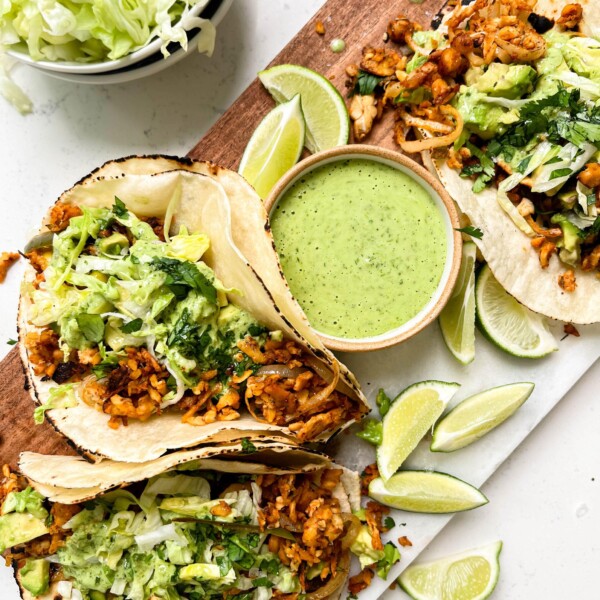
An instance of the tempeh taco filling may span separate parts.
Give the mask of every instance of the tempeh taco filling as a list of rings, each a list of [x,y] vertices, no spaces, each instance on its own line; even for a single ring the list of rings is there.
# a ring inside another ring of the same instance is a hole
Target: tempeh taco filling
[[[70,505],[49,502],[20,476],[5,468],[1,487],[0,545],[8,562],[16,563],[19,583],[35,597],[53,589],[67,597],[101,600],[162,598],[169,600],[234,597],[239,600],[278,598],[314,600],[329,597],[344,584],[349,570],[350,550],[384,556],[374,548],[371,536],[365,533],[358,518],[352,515],[348,497],[340,493],[342,469],[331,468],[309,473],[280,475],[270,474],[239,475],[210,471],[186,470],[159,475],[141,483],[107,493],[91,501]]]
[[[315,358],[295,341],[285,339],[281,331],[271,331],[235,304],[236,290],[225,288],[202,258],[211,246],[208,236],[180,227],[176,235],[170,235],[170,218],[137,218],[117,197],[112,208],[82,207],[57,203],[50,214],[49,233],[41,234],[30,243],[27,255],[38,275],[24,292],[31,303],[28,320],[36,327],[24,336],[34,374],[59,384],[49,401],[37,409],[39,421],[46,409],[67,407],[79,399],[95,409],[110,415],[109,426],[115,429],[133,419],[143,421],[168,409],[182,411],[182,422],[198,426],[219,421],[237,420],[244,406],[257,420],[288,428],[304,442],[360,416],[360,408],[338,390],[336,377],[328,379]]]

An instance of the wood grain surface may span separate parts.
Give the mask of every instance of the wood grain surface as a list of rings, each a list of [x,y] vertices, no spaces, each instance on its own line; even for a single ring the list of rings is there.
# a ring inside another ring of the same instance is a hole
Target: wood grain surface
[[[346,99],[347,95],[345,67],[349,64],[359,62],[362,48],[367,45],[381,46],[388,21],[396,15],[403,14],[427,27],[447,0],[425,0],[420,4],[402,0],[329,0],[269,65],[292,63],[309,67],[328,77]],[[19,453],[28,450],[49,454],[75,454],[74,450],[49,424],[35,425],[33,421],[33,403],[25,387],[25,379],[17,348],[14,348],[0,364],[0,464],[16,465]],[[256,79],[190,152],[188,156],[202,160],[209,160],[222,166],[235,169],[254,129],[274,104],[271,98]],[[364,142],[396,149],[392,137],[393,115],[388,114]],[[333,38],[343,38],[347,48],[343,53],[334,54],[328,45]],[[324,37],[315,32],[316,21],[322,21],[326,30]]]

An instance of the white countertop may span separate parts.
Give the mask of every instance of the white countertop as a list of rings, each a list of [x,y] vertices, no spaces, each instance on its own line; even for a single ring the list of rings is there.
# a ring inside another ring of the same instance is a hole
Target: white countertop
[[[105,160],[136,153],[185,154],[314,12],[323,0],[237,0],[219,28],[217,44],[213,58],[195,55],[148,79],[112,86],[87,86],[59,81],[25,67],[15,70],[15,79],[27,90],[35,104],[34,114],[22,117],[0,98],[1,143],[0,148],[0,251],[21,249],[49,205],[65,189]],[[596,574],[600,558],[600,363],[596,363],[556,408],[482,489],[491,501],[486,507],[457,516],[423,554],[423,560],[453,553],[500,539],[504,541],[500,582],[493,597],[504,600],[595,600],[600,598]],[[16,265],[0,289],[0,358],[10,350],[6,340],[16,337],[15,320],[21,265]],[[0,568],[0,600],[16,600],[18,596],[9,568]]]

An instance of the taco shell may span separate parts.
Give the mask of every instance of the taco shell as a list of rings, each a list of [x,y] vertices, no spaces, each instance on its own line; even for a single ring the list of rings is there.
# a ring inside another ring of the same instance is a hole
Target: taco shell
[[[533,311],[557,320],[579,324],[600,322],[600,280],[593,272],[576,271],[576,288],[574,292],[566,292],[558,285],[558,277],[569,268],[554,256],[545,270],[541,268],[538,254],[531,245],[531,238],[519,230],[497,201],[495,188],[491,187],[476,194],[472,191],[472,181],[460,177],[458,171],[449,167],[443,160],[433,159],[430,155],[423,158],[424,162],[438,177],[448,192],[471,222],[484,233],[481,239],[473,239],[500,285],[521,303]]]
[[[225,287],[239,290],[231,300],[271,330],[281,330],[285,336],[307,348],[322,366],[318,373],[330,381],[339,373],[338,389],[354,400],[361,414],[368,412],[368,406],[355,378],[323,345],[292,295],[282,274],[271,236],[266,212],[258,196],[240,175],[211,164],[166,157],[133,157],[108,163],[64,193],[59,199],[62,203],[91,207],[112,207],[115,195],[124,202],[128,209],[138,216],[163,218],[174,196],[178,196],[178,206],[173,217],[172,227],[186,226],[190,232],[202,232],[210,238],[211,246],[203,259],[213,270]],[[73,442],[82,454],[119,461],[143,463],[157,458],[169,451],[217,443],[231,444],[249,436],[254,441],[275,439],[285,443],[296,444],[293,432],[286,428],[259,421],[245,413],[236,421],[219,421],[199,427],[182,423],[180,414],[168,411],[145,422],[131,420],[127,427],[112,429],[107,426],[109,416],[79,401],[77,407],[49,409],[46,415],[55,428]],[[21,343],[21,354],[34,400],[39,405],[45,404],[55,383],[35,375],[25,345]],[[19,332],[21,341],[34,328],[28,317],[32,305],[26,294],[22,294],[19,313]],[[35,276],[34,269],[28,266],[25,277],[26,286]],[[326,441],[334,432],[320,434],[316,441]]]

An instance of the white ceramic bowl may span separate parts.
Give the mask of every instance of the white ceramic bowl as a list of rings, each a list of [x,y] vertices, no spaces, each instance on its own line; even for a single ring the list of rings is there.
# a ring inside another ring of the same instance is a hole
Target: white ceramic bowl
[[[410,176],[426,190],[437,206],[443,218],[447,245],[447,254],[445,266],[439,283],[429,302],[410,320],[398,327],[376,336],[360,338],[346,338],[336,337],[317,331],[323,342],[329,349],[352,352],[357,352],[377,350],[397,344],[413,336],[427,326],[436,318],[451,295],[460,268],[462,243],[461,234],[455,230],[460,227],[457,210],[452,200],[439,181],[420,165],[400,153],[373,146],[356,144],[336,148],[315,154],[302,161],[292,169],[278,182],[265,201],[265,207],[270,214],[279,200],[293,184],[305,174],[324,165],[346,159],[367,159],[390,166]]]
[[[35,61],[25,52],[21,52],[13,49],[6,51],[10,56],[47,74],[61,79],[81,83],[91,83],[96,84],[119,83],[141,78],[156,73],[176,63],[190,53],[195,51],[197,39],[200,34],[200,30],[191,30],[188,34],[188,47],[186,51],[177,44],[172,44],[171,54],[165,59],[161,52],[162,40],[158,37],[142,48],[118,60],[89,63],[84,63],[60,61]],[[210,0],[205,4],[200,4],[191,10],[191,15],[209,19],[216,27],[232,5],[233,0]]]

